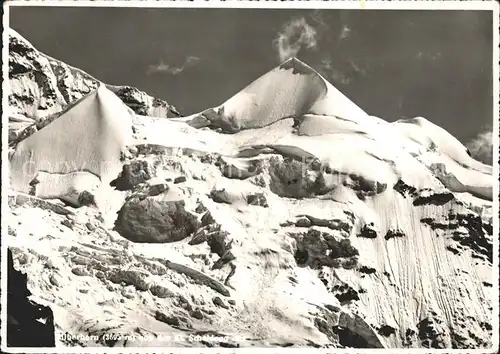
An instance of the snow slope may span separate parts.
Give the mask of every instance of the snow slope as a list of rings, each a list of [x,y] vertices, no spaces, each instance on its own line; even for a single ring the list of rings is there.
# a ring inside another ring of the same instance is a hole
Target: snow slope
[[[10,159],[11,179],[11,187],[17,191],[29,193],[33,185],[32,181],[36,179],[34,195],[52,197],[71,194],[70,191],[81,192],[85,190],[94,190],[100,183],[107,184],[121,171],[121,164],[120,160],[123,149],[131,140],[132,130],[131,126],[133,114],[132,110],[124,105],[121,100],[103,85],[97,90],[85,96],[62,113],[60,117],[43,129],[35,133],[19,143],[16,147]]]
[[[123,162],[129,169],[114,177],[129,178],[127,188],[119,188],[107,197],[114,200],[107,209],[85,206],[78,208],[59,205],[57,201],[42,202],[17,194],[11,198],[10,233],[6,238],[19,267],[29,273],[30,288],[39,302],[53,307],[59,346],[72,345],[60,337],[61,332],[99,337],[72,343],[78,346],[168,346],[183,347],[221,345],[221,340],[196,341],[189,335],[213,334],[227,339],[226,346],[400,348],[491,348],[498,325],[493,321],[493,241],[499,225],[493,220],[492,188],[494,181],[490,167],[469,158],[464,147],[444,130],[421,118],[392,124],[368,115],[306,65],[294,58],[269,72],[220,106],[189,117],[168,120],[140,115],[133,116],[134,135]],[[165,243],[136,243],[124,238],[112,227],[122,203],[134,205],[136,214],[127,224],[143,233],[148,228],[169,232],[167,225],[157,226],[169,218],[152,218],[172,210],[168,195],[175,191],[177,207],[199,219],[195,232],[182,240]],[[49,159],[61,152],[36,136],[68,121],[64,115],[19,144],[14,158],[23,162],[30,150]],[[119,143],[104,151],[81,143],[75,147],[80,165],[103,153],[116,160]],[[111,107],[112,95],[96,92],[102,106]],[[118,332],[119,339],[111,343],[103,337]],[[109,124],[111,137],[123,128]],[[141,215],[141,201],[150,202]],[[65,131],[78,131],[75,123]],[[123,334],[133,335],[133,339],[124,340]]]
[[[243,129],[258,128],[271,124],[281,119],[291,117],[298,117],[306,113],[335,116],[345,119],[352,119],[357,122],[358,116],[368,116],[364,112],[310,67],[295,58],[291,58],[253,82],[220,106],[215,108],[206,116],[213,124],[222,127],[225,131],[236,132]]]

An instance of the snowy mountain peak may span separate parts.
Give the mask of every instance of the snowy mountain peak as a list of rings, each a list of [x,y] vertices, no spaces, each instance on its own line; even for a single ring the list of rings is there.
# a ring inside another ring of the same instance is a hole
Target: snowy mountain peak
[[[46,111],[58,111],[57,119],[45,119],[43,129],[18,136],[9,160],[11,175],[9,233],[5,238],[17,266],[29,275],[31,292],[54,312],[55,332],[88,336],[89,341],[75,343],[59,338],[57,345],[106,346],[111,344],[104,339],[118,328],[121,334],[133,334],[134,341],[116,340],[113,346],[209,346],[215,343],[188,341],[188,334],[212,333],[220,339],[215,345],[236,346],[367,348],[486,348],[492,345],[493,264],[493,169],[471,158],[461,143],[443,129],[422,117],[391,123],[369,115],[310,67],[293,57],[255,80],[219,106],[188,117],[165,119],[130,112],[135,106],[111,89],[60,63],[56,64],[67,81],[53,69],[55,64],[14,35],[11,53],[12,109],[22,113]],[[23,117],[13,116],[8,129],[24,123]],[[124,89],[126,97],[142,97],[137,90]],[[63,107],[74,92],[80,92],[80,98]]]

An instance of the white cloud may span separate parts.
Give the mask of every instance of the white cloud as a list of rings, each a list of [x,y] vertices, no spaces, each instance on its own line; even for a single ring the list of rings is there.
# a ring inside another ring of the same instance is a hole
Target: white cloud
[[[162,60],[160,60],[160,63],[153,65],[149,65],[147,71],[148,75],[159,73],[169,74],[173,75],[177,75],[184,71],[187,68],[195,65],[200,59],[200,58],[193,56],[188,56],[182,65],[178,66],[171,65],[166,63]]]
[[[466,144],[466,146],[469,150],[472,157],[485,163],[492,164],[493,162],[493,134],[491,130],[488,130],[478,134],[476,137]]]
[[[282,31],[278,34],[273,43],[278,53],[280,61],[284,61],[292,57],[295,57],[302,48],[315,49],[317,46],[317,31],[313,26],[309,25],[304,17],[299,18],[294,18],[284,25]]]

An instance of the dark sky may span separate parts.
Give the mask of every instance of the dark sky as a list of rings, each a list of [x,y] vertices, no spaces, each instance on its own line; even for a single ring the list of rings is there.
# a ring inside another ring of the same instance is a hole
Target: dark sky
[[[276,66],[280,60],[275,46],[277,35],[288,33],[291,41],[298,41],[303,44],[296,56],[325,75],[327,79],[367,112],[390,121],[403,117],[423,116],[448,130],[465,143],[492,123],[492,34],[492,11],[311,10],[231,9],[83,8],[43,7],[10,7],[10,25],[41,51],[88,72],[103,81],[111,84],[135,86],[175,105],[184,116],[221,103],[262,74]]]

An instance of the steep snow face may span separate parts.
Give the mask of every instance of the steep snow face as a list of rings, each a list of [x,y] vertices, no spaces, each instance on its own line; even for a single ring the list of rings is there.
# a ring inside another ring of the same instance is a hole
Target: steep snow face
[[[204,112],[204,116],[214,124],[229,132],[235,132],[246,129],[263,127],[285,118],[299,117],[307,113],[336,116],[346,119],[356,120],[367,115],[339,91],[328,83],[318,73],[308,66],[295,58],[291,58],[274,69],[257,79],[220,106],[210,111]]]
[[[18,33],[9,28],[9,115],[19,114],[37,120],[59,113],[70,103],[97,89],[101,82],[87,73],[48,56],[40,52]],[[126,86],[115,86],[109,85],[108,88],[116,94],[120,99],[137,113],[162,117],[175,117],[179,115],[175,108],[166,102],[152,97],[134,87]]]
[[[18,193],[11,200],[11,231],[4,241],[12,248],[17,264],[29,274],[31,292],[52,306],[57,331],[101,335],[78,345],[111,345],[101,336],[116,331],[133,334],[135,340],[112,342],[116,346],[210,346],[208,342],[190,342],[187,334],[209,333],[229,338],[228,346],[306,346],[376,348],[488,348],[492,346],[493,240],[498,233],[491,195],[493,177],[486,166],[479,165],[461,153],[463,147],[440,128],[419,118],[415,123],[389,123],[366,114],[305,65],[294,59],[271,72],[275,80],[268,86],[257,81],[219,107],[190,117],[168,120],[138,115],[133,117],[133,140],[124,156],[124,169],[107,173],[106,181],[116,178],[107,208],[88,206],[76,208]],[[104,178],[95,162],[104,159],[117,160],[118,147],[126,143],[120,127],[125,111],[110,103],[112,93],[100,90],[89,96],[102,103],[97,108],[85,98],[48,126],[21,142],[12,159],[14,179],[30,181],[18,171],[21,162],[48,159],[77,161],[79,167],[90,163],[91,171]],[[43,198],[55,197],[49,175],[41,173],[35,194]],[[47,144],[58,127],[78,145]],[[93,179],[71,173],[75,185],[93,186]],[[104,112],[105,129],[101,129],[101,120],[89,117],[89,112]],[[82,133],[68,134],[73,129],[78,132],[83,121],[93,124]],[[140,230],[140,242],[130,233],[130,229]],[[161,332],[181,339],[161,339]],[[260,84],[271,90],[260,94]],[[302,90],[287,90],[291,83]],[[87,109],[78,111],[80,104],[88,104]],[[175,220],[189,220],[189,227]],[[274,92],[274,101],[264,98]]]
[[[132,130],[131,126],[133,114],[132,110],[124,105],[122,101],[103,85],[98,90],[84,97],[65,110],[58,119],[51,123],[45,128],[35,133],[19,143],[16,147],[10,159],[11,175],[11,186],[15,190],[27,193],[33,190],[35,195],[40,194],[46,197],[53,197],[59,195],[68,195],[68,190],[82,191],[86,189],[76,187],[82,184],[82,179],[89,180],[74,173],[81,173],[90,174],[89,178],[96,183],[83,183],[89,189],[93,189],[100,180],[105,184],[110,182],[118,173],[122,169],[120,160],[123,148],[131,142]],[[41,173],[46,175],[42,179],[35,178]],[[40,189],[35,185],[41,183]]]

